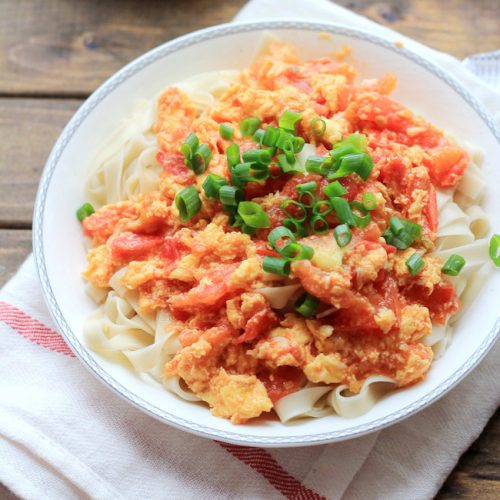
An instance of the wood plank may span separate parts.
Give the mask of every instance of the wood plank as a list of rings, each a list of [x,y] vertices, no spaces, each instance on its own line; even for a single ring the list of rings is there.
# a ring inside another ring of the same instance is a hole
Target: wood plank
[[[18,268],[32,250],[31,230],[8,230],[4,229],[0,231],[0,288],[14,275]]]
[[[77,100],[27,99],[0,99],[0,136],[2,140],[0,148],[0,227],[13,227],[30,228],[34,199],[40,175],[51,148],[66,123],[81,103]]]
[[[480,436],[462,456],[454,470],[446,481],[436,497],[437,500],[444,500],[460,498],[481,498],[481,500],[497,500],[500,496],[500,410],[497,410]]]
[[[215,4],[210,0],[189,0],[178,2],[124,0],[120,3],[97,0],[80,1],[76,0],[20,0],[15,2],[3,2],[0,23],[0,94],[31,94],[85,96],[126,63],[155,46],[180,35],[206,26],[229,21],[244,4],[246,0],[221,0]],[[383,2],[371,0],[339,0],[340,4],[425,43],[460,57],[480,51],[497,49],[500,44],[500,34],[497,23],[500,16],[500,2],[493,0],[449,0],[445,2],[430,0],[391,0]]]

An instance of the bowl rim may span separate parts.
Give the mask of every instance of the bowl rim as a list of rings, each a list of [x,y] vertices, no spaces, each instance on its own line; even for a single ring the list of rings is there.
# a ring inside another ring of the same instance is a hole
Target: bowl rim
[[[500,133],[489,113],[463,85],[445,70],[417,53],[405,47],[396,47],[394,40],[359,29],[336,23],[307,21],[289,19],[222,24],[189,33],[160,45],[135,59],[105,81],[81,106],[66,125],[55,144],[43,170],[34,206],[33,225],[33,252],[44,299],[50,314],[58,330],[82,364],[110,389],[134,406],[153,417],[178,429],[200,436],[239,445],[273,447],[293,447],[324,444],[359,437],[396,423],[416,413],[440,398],[460,381],[481,361],[500,335],[500,317],[480,345],[469,357],[467,361],[435,389],[409,404],[373,421],[330,432],[295,436],[262,436],[253,434],[244,426],[237,426],[242,432],[230,432],[207,427],[194,421],[178,417],[146,401],[118,382],[92,358],[84,344],[77,338],[69,326],[59,306],[52,289],[46,266],[43,242],[43,224],[46,199],[51,180],[62,153],[81,124],[100,102],[123,82],[154,62],[180,49],[211,39],[244,32],[283,29],[315,31],[347,36],[370,42],[396,52],[429,71],[446,83],[468,103],[485,123],[500,144]]]

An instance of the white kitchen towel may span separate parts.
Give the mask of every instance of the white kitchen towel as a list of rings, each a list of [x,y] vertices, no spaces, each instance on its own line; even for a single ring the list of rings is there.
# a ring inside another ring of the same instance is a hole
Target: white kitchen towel
[[[500,361],[500,346],[495,347],[475,371],[440,401],[416,415],[383,431],[343,443],[298,449],[268,450],[227,445],[185,434],[158,422],[127,404],[97,381],[75,358],[54,329],[42,299],[31,256],[0,294],[0,481],[21,497],[37,499],[118,498],[233,498],[250,499],[297,498],[372,499],[431,498],[450,472],[460,455],[480,433],[500,401],[500,391],[496,382],[496,368]],[[500,96],[494,92],[493,85],[483,84],[456,59],[423,46],[325,0],[253,0],[243,9],[237,20],[280,17],[285,5],[287,14],[297,18],[328,20],[364,28],[401,41],[442,65],[468,85],[493,113],[500,111]]]

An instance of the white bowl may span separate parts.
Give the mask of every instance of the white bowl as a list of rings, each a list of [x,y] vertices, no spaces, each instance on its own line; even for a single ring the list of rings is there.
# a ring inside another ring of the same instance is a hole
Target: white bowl
[[[494,291],[500,291],[500,273],[493,273],[468,312],[456,325],[452,342],[444,356],[434,363],[427,378],[415,386],[391,393],[380,401],[365,415],[349,419],[334,415],[285,425],[269,419],[237,426],[226,420],[212,416],[206,406],[180,400],[152,380],[142,377],[90,351],[82,341],[82,323],[95,306],[85,294],[80,272],[85,268],[86,252],[82,244],[82,230],[75,217],[75,209],[84,202],[84,179],[91,158],[102,139],[109,135],[118,122],[129,114],[136,98],[155,96],[164,87],[198,73],[222,69],[242,68],[250,63],[263,30],[270,30],[281,38],[294,44],[302,57],[317,57],[345,44],[350,45],[361,77],[377,77],[389,71],[397,73],[399,82],[395,97],[461,141],[469,141],[483,150],[485,159],[483,168],[490,182],[483,209],[495,216],[495,199],[500,199],[500,171],[497,164],[500,153],[499,136],[486,112],[461,84],[440,68],[418,55],[389,41],[365,32],[337,25],[295,21],[222,25],[189,34],[160,46],[135,60],[105,82],[81,107],[67,125],[50,154],[40,183],[34,214],[34,252],[46,303],[59,330],[80,360],[106,385],[132,404],[167,424],[199,435],[237,444],[269,446],[298,446],[325,443],[357,437],[394,423],[420,410],[442,396],[471,371],[492,346],[499,335],[498,306]],[[500,220],[492,216],[493,232],[500,233]],[[332,37],[318,36],[329,32]]]

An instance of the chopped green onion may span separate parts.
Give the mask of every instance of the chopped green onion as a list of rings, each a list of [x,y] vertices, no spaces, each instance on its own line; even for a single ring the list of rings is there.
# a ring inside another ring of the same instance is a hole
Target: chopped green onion
[[[283,276],[288,276],[290,273],[290,260],[280,257],[265,256],[263,260],[263,270],[266,272],[275,274]]]
[[[368,211],[361,202],[357,201],[358,200],[353,200],[350,204],[355,222],[356,227],[361,228],[361,229],[367,227],[370,222],[371,217]],[[356,210],[360,215],[353,212]]]
[[[370,192],[365,192],[363,195],[362,200],[363,206],[364,206],[366,210],[371,211],[377,208],[377,201],[375,196],[374,193]]]
[[[175,204],[179,212],[181,220],[186,221],[193,217],[194,215],[198,213],[201,208],[201,201],[197,189],[192,185],[185,188],[176,195],[175,200]]]
[[[234,129],[230,126],[224,123],[221,123],[219,127],[219,132],[220,136],[227,140],[232,141],[234,136]]]
[[[349,204],[345,198],[337,197],[333,197],[335,198],[331,198],[331,202],[339,220],[340,224],[347,224],[351,226],[355,226],[356,225],[351,208],[350,208]]]
[[[290,131],[296,133],[296,128],[297,123],[301,118],[303,114],[290,110],[286,110],[280,117],[278,123],[279,127],[285,130]]]
[[[287,216],[299,222],[305,221],[307,217],[307,212],[306,207],[302,204],[296,201],[291,199],[287,199],[282,203],[280,207]],[[295,212],[300,211],[301,215],[297,215],[289,211],[289,207],[293,207]]]
[[[313,119],[312,119],[310,124],[312,131],[313,135],[320,137],[323,136],[326,131],[326,121],[321,118],[317,117]]]
[[[328,223],[325,218],[321,215],[313,215],[309,221],[310,226],[313,233],[318,234],[323,234],[328,232],[330,228],[330,227]]]
[[[246,225],[255,228],[266,228],[270,227],[270,221],[268,216],[261,206],[255,202],[249,201],[241,201],[238,206],[238,213]]]
[[[300,153],[304,147],[305,143],[305,139],[303,137],[297,136],[299,137],[294,137],[292,141],[294,153]]]
[[[243,152],[242,156],[243,162],[254,162],[266,165],[270,164],[272,157],[271,151],[267,149],[255,149],[253,150],[248,150]]]
[[[241,226],[241,231],[246,234],[251,235],[255,235],[256,233],[256,228],[253,227],[246,224],[247,223],[242,223]]]
[[[312,210],[313,214],[325,216],[330,213],[333,209],[333,207],[330,201],[328,200],[320,200],[315,202],[312,208]],[[323,209],[322,207],[327,207]]]
[[[356,172],[363,180],[367,180],[373,167],[373,161],[367,153],[356,153],[354,154],[348,154],[341,159],[339,168],[327,176],[330,179],[335,179],[343,177]]]
[[[313,248],[306,245],[303,245],[294,241],[287,244],[280,249],[279,252],[282,257],[288,258],[292,260],[307,260],[312,258],[314,254]]]
[[[388,244],[395,246],[397,249],[402,250],[408,248],[414,241],[420,237],[423,228],[418,224],[395,217],[391,217],[389,223],[389,227],[382,235]]]
[[[498,267],[500,267],[500,235],[496,234],[494,234],[491,238],[489,244],[489,255],[494,264]]]
[[[457,276],[465,265],[465,259],[461,256],[456,254],[452,254],[441,269],[442,273],[446,274],[450,276]]]
[[[389,224],[390,228],[394,234],[398,235],[402,233],[401,232],[405,230],[405,226],[403,220],[396,217],[391,217]]]
[[[285,154],[287,161],[292,164],[295,162],[295,154],[293,144],[291,140],[290,140],[283,142],[282,149]]]
[[[260,145],[262,145],[262,143],[264,136],[265,132],[263,129],[259,129],[254,133],[253,137],[253,141],[259,144]]]
[[[199,145],[199,140],[196,134],[190,133],[184,142],[181,146],[181,151],[184,156],[184,163],[189,167],[191,167],[191,163],[195,152]]]
[[[305,164],[306,171],[309,173],[317,174],[325,176],[328,174],[328,170],[330,165],[328,161],[330,158],[326,157],[312,155],[307,158]]]
[[[232,184],[238,187],[244,187],[247,183],[252,182],[257,182],[265,180],[269,177],[269,168],[265,165],[261,165],[253,163],[240,163],[234,167],[231,171],[231,180]]]
[[[285,130],[280,128],[281,129],[278,129],[279,134],[277,138],[275,146],[283,150],[285,146],[286,143],[291,142],[293,148],[293,142],[294,136],[289,132]]]
[[[301,222],[294,218],[288,217],[282,221],[282,225],[287,228],[291,230],[296,236],[300,238],[308,236],[308,231],[305,225]]]
[[[269,126],[264,130],[264,135],[262,140],[262,144],[269,147],[275,147],[277,142],[280,135],[280,131],[279,129],[274,127]]]
[[[219,199],[219,191],[221,187],[229,183],[222,177],[212,173],[208,174],[203,183],[202,186],[203,189],[207,198],[212,198]]]
[[[240,149],[238,145],[239,144],[232,144],[226,148],[226,154],[228,166],[229,170],[235,166],[240,163],[241,159],[240,158]]]
[[[312,208],[316,201],[316,197],[313,193],[309,191],[305,191],[305,192],[300,193],[299,198],[298,197],[299,202],[307,208]]]
[[[341,185],[339,181],[334,181],[327,186],[323,189],[323,193],[329,198],[341,196],[348,193],[348,191]]]
[[[243,221],[239,214],[238,215],[236,207],[234,207],[224,206],[224,208],[230,215],[230,227],[235,228],[241,227],[243,223]]]
[[[330,155],[333,157],[337,164],[339,164],[342,158],[348,155],[357,154],[361,154],[352,144],[346,143],[333,148],[330,152]]]
[[[302,173],[303,171],[301,166],[299,162],[294,157],[292,162],[290,162],[285,154],[279,154],[277,157],[279,165],[283,173]]]
[[[410,256],[406,261],[406,265],[411,275],[415,276],[425,267],[425,263],[422,257],[416,252]]]
[[[308,182],[296,185],[296,189],[298,193],[311,192],[317,189],[317,184],[315,181],[311,181],[309,182]]]
[[[211,160],[212,156],[212,152],[210,148],[207,144],[204,143],[199,145],[193,156],[192,161],[192,167],[195,173],[199,174],[203,173]]]
[[[90,203],[84,203],[76,212],[76,216],[79,221],[81,222],[87,217],[93,214],[95,211],[93,207]]]
[[[367,138],[365,134],[355,133],[346,137],[343,141],[349,143],[355,146],[358,151],[366,151],[368,143],[367,142]]]
[[[309,317],[315,315],[318,309],[320,302],[320,300],[312,295],[306,292],[304,292],[297,300],[294,306],[295,311],[296,311],[304,317]]]
[[[240,202],[244,200],[245,196],[243,191],[237,187],[233,186],[226,185],[221,187],[219,191],[219,198],[222,203],[227,206],[236,207]]]
[[[295,242],[296,240],[294,234],[287,228],[283,226],[279,226],[270,231],[268,237],[268,241],[273,249],[279,252],[281,248],[290,242]],[[279,246],[277,244],[283,241],[283,245]]]
[[[343,224],[335,227],[333,234],[336,240],[339,247],[344,247],[350,242],[352,238],[352,234],[350,229],[347,224]]]
[[[255,117],[250,117],[252,118],[245,118],[240,124],[240,130],[241,134],[243,137],[252,136],[257,130],[260,126],[261,122],[259,118]]]

